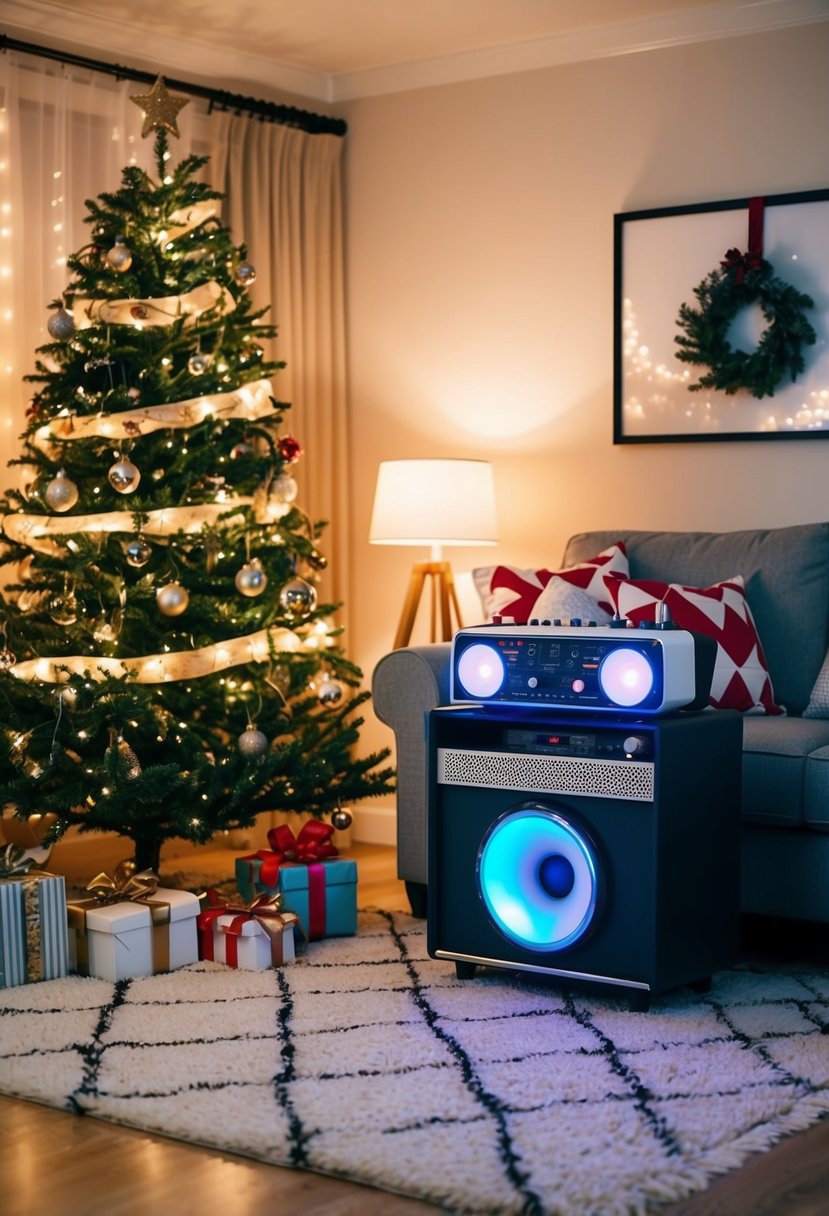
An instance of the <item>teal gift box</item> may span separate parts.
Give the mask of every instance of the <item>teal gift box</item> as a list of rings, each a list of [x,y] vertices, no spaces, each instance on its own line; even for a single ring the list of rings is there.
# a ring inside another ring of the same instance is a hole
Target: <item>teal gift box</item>
[[[64,877],[34,871],[24,875],[0,879],[0,988],[17,986],[30,982],[58,978],[68,973],[68,946],[67,913]]]
[[[274,885],[269,886],[259,881],[263,858],[250,857],[236,859],[235,867],[238,891],[248,902],[258,894],[282,894],[282,910],[294,912],[298,917],[308,942],[326,937],[354,935],[357,931],[357,865],[354,860],[338,858],[306,863],[284,861],[279,868]]]

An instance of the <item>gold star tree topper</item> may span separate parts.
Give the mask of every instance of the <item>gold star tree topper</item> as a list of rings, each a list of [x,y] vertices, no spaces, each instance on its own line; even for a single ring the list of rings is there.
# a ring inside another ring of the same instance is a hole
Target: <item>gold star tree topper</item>
[[[143,111],[145,118],[141,133],[143,139],[153,131],[164,128],[178,139],[180,135],[177,124],[177,117],[180,110],[189,103],[189,99],[172,96],[167,90],[163,77],[159,75],[149,92],[130,96],[130,100]]]

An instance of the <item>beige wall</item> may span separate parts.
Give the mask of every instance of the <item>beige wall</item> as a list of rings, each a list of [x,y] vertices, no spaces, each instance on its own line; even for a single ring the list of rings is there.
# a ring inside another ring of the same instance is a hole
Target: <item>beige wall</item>
[[[829,23],[360,100],[340,108],[347,120],[347,261],[353,513],[352,570],[348,650],[368,677],[379,657],[390,648],[411,562],[429,557],[425,551],[369,546],[367,536],[377,465],[383,459],[431,455],[486,458],[494,463],[502,540],[496,549],[449,551],[457,572],[498,559],[518,564],[557,562],[570,532],[598,527],[724,529],[829,519],[829,441],[612,444],[613,214],[628,210],[829,186]],[[365,746],[389,743],[389,732],[367,713]]]

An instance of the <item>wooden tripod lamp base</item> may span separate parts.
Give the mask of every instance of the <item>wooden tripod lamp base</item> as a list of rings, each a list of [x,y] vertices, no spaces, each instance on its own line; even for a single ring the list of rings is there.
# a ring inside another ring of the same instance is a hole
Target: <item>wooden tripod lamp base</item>
[[[430,641],[450,641],[456,629],[461,627],[460,611],[450,563],[446,561],[429,561],[415,564],[412,569],[408,590],[393,646],[394,650],[407,646],[411,636],[427,578],[430,583]],[[438,615],[440,622],[440,633],[438,633]],[[452,624],[453,610],[456,624]]]

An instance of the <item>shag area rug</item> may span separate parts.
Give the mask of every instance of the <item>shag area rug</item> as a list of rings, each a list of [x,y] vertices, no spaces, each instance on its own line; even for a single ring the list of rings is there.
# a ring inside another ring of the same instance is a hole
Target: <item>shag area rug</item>
[[[625,1002],[501,972],[485,972],[470,981],[457,981],[453,964],[427,958],[423,923],[399,913],[361,912],[358,937],[315,942],[298,962],[256,974],[201,962],[170,974],[116,983],[76,977],[0,991],[0,1089],[6,1093],[276,1164],[330,1174],[432,1202],[446,1212],[599,1215],[643,1213],[692,1194],[788,1133],[805,1128],[829,1109],[829,1036],[820,1032],[829,1019],[829,971],[806,966],[787,972],[742,969],[718,973],[704,997],[685,992],[655,999],[649,1013],[630,1013]]]

